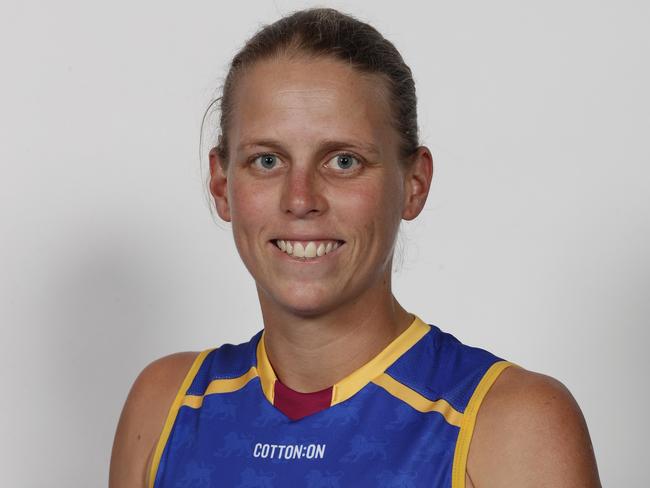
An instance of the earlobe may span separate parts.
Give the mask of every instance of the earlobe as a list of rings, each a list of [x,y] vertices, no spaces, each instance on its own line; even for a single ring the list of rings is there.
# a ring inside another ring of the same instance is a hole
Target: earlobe
[[[418,216],[424,207],[429,191],[433,174],[433,161],[431,153],[428,148],[424,146],[420,146],[414,155],[406,172],[404,197],[405,195],[404,209],[401,217],[405,220],[413,220]]]
[[[209,184],[210,192],[214,199],[217,212],[221,219],[230,223],[231,219],[228,198],[227,173],[227,169],[216,147],[211,149],[209,154],[210,180]]]

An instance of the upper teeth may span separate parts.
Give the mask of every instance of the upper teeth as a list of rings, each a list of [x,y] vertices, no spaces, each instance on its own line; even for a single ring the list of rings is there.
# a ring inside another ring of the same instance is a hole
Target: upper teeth
[[[321,241],[317,243],[312,241],[306,242],[276,240],[277,246],[283,251],[292,256],[302,258],[312,258],[322,256],[338,248],[340,243],[337,241]]]

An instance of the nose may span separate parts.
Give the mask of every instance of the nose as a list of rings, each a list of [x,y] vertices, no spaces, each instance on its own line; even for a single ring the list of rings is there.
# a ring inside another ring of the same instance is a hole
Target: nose
[[[316,172],[307,168],[294,167],[285,175],[285,180],[283,184],[281,200],[281,207],[283,212],[291,214],[297,218],[308,218],[322,214],[327,209],[327,202],[322,191],[322,186],[318,180]]]

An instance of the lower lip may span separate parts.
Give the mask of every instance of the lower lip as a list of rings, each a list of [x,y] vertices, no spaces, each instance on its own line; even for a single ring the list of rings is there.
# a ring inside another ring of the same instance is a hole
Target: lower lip
[[[285,259],[290,262],[304,264],[316,264],[325,262],[329,260],[328,258],[330,258],[338,254],[339,250],[346,244],[344,243],[339,243],[337,249],[331,251],[323,256],[311,258],[299,258],[288,254],[277,247],[273,242],[269,241],[269,245],[278,253]]]

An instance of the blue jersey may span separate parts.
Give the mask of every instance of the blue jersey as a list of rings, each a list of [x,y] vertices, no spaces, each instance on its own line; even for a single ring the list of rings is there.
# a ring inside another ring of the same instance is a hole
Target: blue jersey
[[[289,486],[312,488],[380,487],[389,488],[464,488],[467,456],[478,409],[485,395],[500,373],[511,364],[482,349],[461,344],[454,336],[416,318],[409,328],[369,362],[333,386],[328,407],[298,419],[292,419],[275,406],[278,381],[266,355],[262,331],[245,344],[223,346],[200,353],[188,373],[170,410],[155,451],[149,474],[149,488],[199,488],[203,487],[282,488]]]

